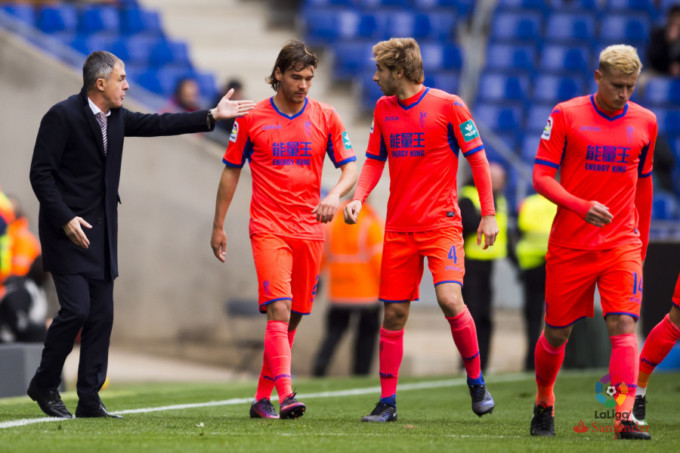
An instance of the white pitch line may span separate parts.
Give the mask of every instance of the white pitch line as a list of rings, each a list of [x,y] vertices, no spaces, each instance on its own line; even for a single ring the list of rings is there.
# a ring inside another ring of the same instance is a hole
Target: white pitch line
[[[114,412],[122,415],[127,414],[146,413],[206,407],[222,406],[251,403],[254,398],[233,398],[227,400],[165,406],[125,410]],[[372,387],[303,394],[298,395],[300,399],[305,399],[324,398],[342,396],[353,396],[380,392],[380,386]],[[452,387],[466,384],[466,378],[457,378],[438,381],[434,381],[399,385],[399,391],[405,391],[446,387]],[[64,421],[73,420],[61,418],[44,417],[40,418],[13,420],[4,422],[0,422],[0,429],[4,429],[17,427],[40,423]],[[515,374],[495,377],[491,379],[491,383],[519,381],[527,378],[527,374]]]

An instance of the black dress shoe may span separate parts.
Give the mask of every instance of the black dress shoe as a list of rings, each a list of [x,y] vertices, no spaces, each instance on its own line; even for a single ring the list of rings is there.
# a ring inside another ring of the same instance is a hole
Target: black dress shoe
[[[65,418],[72,418],[72,414],[68,410],[64,404],[57,389],[58,388],[44,389],[39,388],[32,380],[27,391],[28,396],[34,401],[36,401],[43,412],[50,417]]]
[[[101,402],[97,407],[93,408],[89,408],[85,409],[80,406],[77,407],[76,412],[76,418],[105,418],[103,417],[122,419],[123,417],[119,415],[108,412],[105,407]]]

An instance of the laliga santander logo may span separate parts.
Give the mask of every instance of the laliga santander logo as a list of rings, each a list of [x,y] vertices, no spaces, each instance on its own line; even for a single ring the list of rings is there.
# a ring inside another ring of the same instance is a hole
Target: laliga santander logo
[[[606,374],[598,381],[597,381],[595,386],[596,400],[608,408],[614,408],[617,404],[621,406],[625,400],[628,393],[628,388],[625,382],[620,385],[617,393],[617,387],[610,383],[611,379],[610,374]]]

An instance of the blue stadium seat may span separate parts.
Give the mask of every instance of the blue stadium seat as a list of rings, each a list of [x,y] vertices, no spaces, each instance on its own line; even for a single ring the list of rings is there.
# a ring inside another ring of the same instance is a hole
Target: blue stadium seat
[[[418,36],[426,39],[430,39],[442,41],[449,41],[455,34],[457,20],[454,12],[445,10],[438,10],[430,12],[420,12],[415,15],[415,32],[414,37]],[[400,36],[396,34],[393,36]]]
[[[118,9],[106,6],[97,6],[93,5],[84,8],[80,11],[78,25],[78,34],[85,34],[104,33],[112,35],[118,35],[120,28],[120,19]]]
[[[71,38],[75,33],[78,21],[77,9],[73,5],[67,4],[51,6],[43,6],[38,13],[38,28],[45,33],[55,35],[70,35]]]
[[[658,13],[657,7],[654,0],[607,0],[606,5],[607,9],[612,12],[621,12],[621,11],[642,13],[652,17],[656,17]]]
[[[533,82],[533,94],[532,99],[536,101],[555,104],[572,98],[586,94],[584,81],[582,77],[576,77],[549,75],[538,75]]]
[[[27,4],[13,4],[4,4],[0,5],[0,10],[17,19],[20,21],[32,26],[35,26],[36,22],[36,13],[33,7]]]
[[[520,156],[523,162],[529,164],[533,164],[540,141],[540,133],[536,133],[530,134],[525,134],[521,144]]]
[[[419,44],[423,61],[423,69],[427,72],[431,70],[438,70],[443,69],[458,70],[462,68],[462,57],[460,49],[454,44],[449,43],[445,44],[437,42],[427,42]]]
[[[173,66],[179,68],[191,68],[191,65],[188,54],[188,48],[186,43],[182,41],[163,40],[156,43],[150,50],[149,62],[151,66],[158,67],[166,65]]]
[[[545,39],[552,42],[558,42],[578,44],[591,44],[595,38],[595,16],[587,13],[554,13],[548,18],[545,33]]]
[[[495,43],[488,46],[486,54],[486,70],[505,70],[509,71],[522,70],[532,74],[535,71],[537,51],[535,45],[517,45],[509,44]]]
[[[411,6],[409,0],[354,0],[356,5],[367,10],[373,10],[379,8],[408,8]]]
[[[182,78],[193,76],[192,71],[187,69],[167,67],[160,69],[150,69],[145,72],[138,74],[133,74],[132,79],[146,89],[156,94],[166,97],[170,97],[173,93],[178,81]]]
[[[497,136],[503,144],[510,148],[510,149],[515,154],[519,143],[517,134],[513,132],[502,132],[496,134]],[[485,153],[489,161],[498,162],[505,162],[505,160],[502,153],[498,151],[496,147],[489,140],[484,141]],[[484,140],[484,137],[481,138]]]
[[[308,8],[303,11],[302,15],[306,30],[307,41],[311,44],[323,43],[328,44],[334,42],[341,34],[340,30],[341,28],[339,16],[341,10],[335,9],[316,9]],[[344,17],[356,17],[356,26],[358,27],[359,20],[358,13],[354,12],[349,12],[349,16],[345,13]],[[344,28],[351,28],[351,24],[346,23]]]
[[[657,108],[653,110],[657,117],[657,120],[660,133],[664,133],[668,136],[676,136],[680,135],[680,110],[676,108],[669,109],[661,108]]]
[[[445,71],[434,71],[426,73],[424,84],[429,87],[436,88],[453,94],[457,93],[459,85],[459,77],[457,72]]]
[[[532,103],[528,110],[524,129],[527,136],[540,136],[555,105],[556,104],[536,103]]]
[[[334,6],[346,6],[350,7],[354,5],[354,0],[304,0],[304,5],[307,6],[313,7]]]
[[[603,43],[619,43],[624,42],[633,45],[639,45],[648,42],[651,28],[650,19],[639,14],[633,14],[629,15],[621,14],[610,14],[604,16],[601,24],[600,33],[600,41]]]
[[[144,9],[135,7],[130,7],[122,10],[120,14],[120,22],[121,32],[124,36],[128,36],[136,34],[143,34],[155,36],[164,36],[158,11]]]
[[[532,43],[540,42],[542,38],[542,16],[538,13],[527,12],[523,13],[496,13],[492,22],[491,38],[500,41],[514,40],[517,41],[528,41]]]
[[[529,76],[525,75],[509,75],[498,73],[486,73],[481,76],[478,89],[478,96],[480,100],[489,102],[493,101],[497,102],[512,101],[526,101],[530,86]]]
[[[373,42],[369,41],[339,41],[332,46],[335,59],[333,77],[339,80],[348,80],[360,73],[366,72],[365,69],[374,67],[375,63],[372,59],[372,52]]]
[[[543,0],[498,0],[496,4],[496,11],[519,11],[523,12],[530,11],[536,11],[542,14],[546,13],[548,11],[549,7],[548,3]]]
[[[99,50],[104,50],[113,52],[113,45],[115,41],[115,38],[105,35],[87,35],[79,34],[70,42],[70,46],[79,52],[84,55],[88,55],[93,52]]]
[[[112,52],[116,55],[128,65],[145,66],[150,66],[150,57],[152,48],[164,39],[161,38],[139,34],[134,35],[118,39],[112,46]]]
[[[485,124],[488,127],[497,132],[516,132],[520,130],[523,120],[522,108],[518,106],[505,106],[494,103],[485,103],[481,102],[476,104],[474,117],[476,122]]]
[[[554,45],[545,45],[541,53],[539,68],[543,71],[561,74],[579,74],[583,75],[588,74],[593,70],[590,65],[591,58],[590,49],[586,46],[578,46]]]
[[[645,86],[643,102],[652,106],[662,106],[668,104],[675,104],[677,108],[680,103],[680,79],[667,77],[654,77],[649,79]]]
[[[678,216],[678,203],[676,197],[672,194],[666,192],[658,191],[654,193],[652,207],[652,218],[658,220],[675,220]]]
[[[600,10],[600,4],[599,0],[552,0],[551,3],[553,10],[558,11],[568,10],[577,11],[592,12]]]

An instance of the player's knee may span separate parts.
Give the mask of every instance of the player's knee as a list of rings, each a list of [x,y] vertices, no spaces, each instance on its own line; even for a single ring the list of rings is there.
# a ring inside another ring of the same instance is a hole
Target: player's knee
[[[268,319],[276,321],[290,322],[291,313],[289,304],[286,304],[284,299],[280,301],[276,301],[267,305],[267,311]]]
[[[635,333],[636,327],[636,320],[632,316],[626,315],[608,315],[606,318],[607,328],[609,336],[613,336],[625,334]]]
[[[389,330],[401,330],[405,325],[408,318],[408,309],[402,304],[394,303],[386,304],[384,313],[383,326],[384,327]]]
[[[461,294],[451,293],[438,297],[438,302],[440,307],[444,313],[448,316],[456,316],[464,311],[465,305]]]

